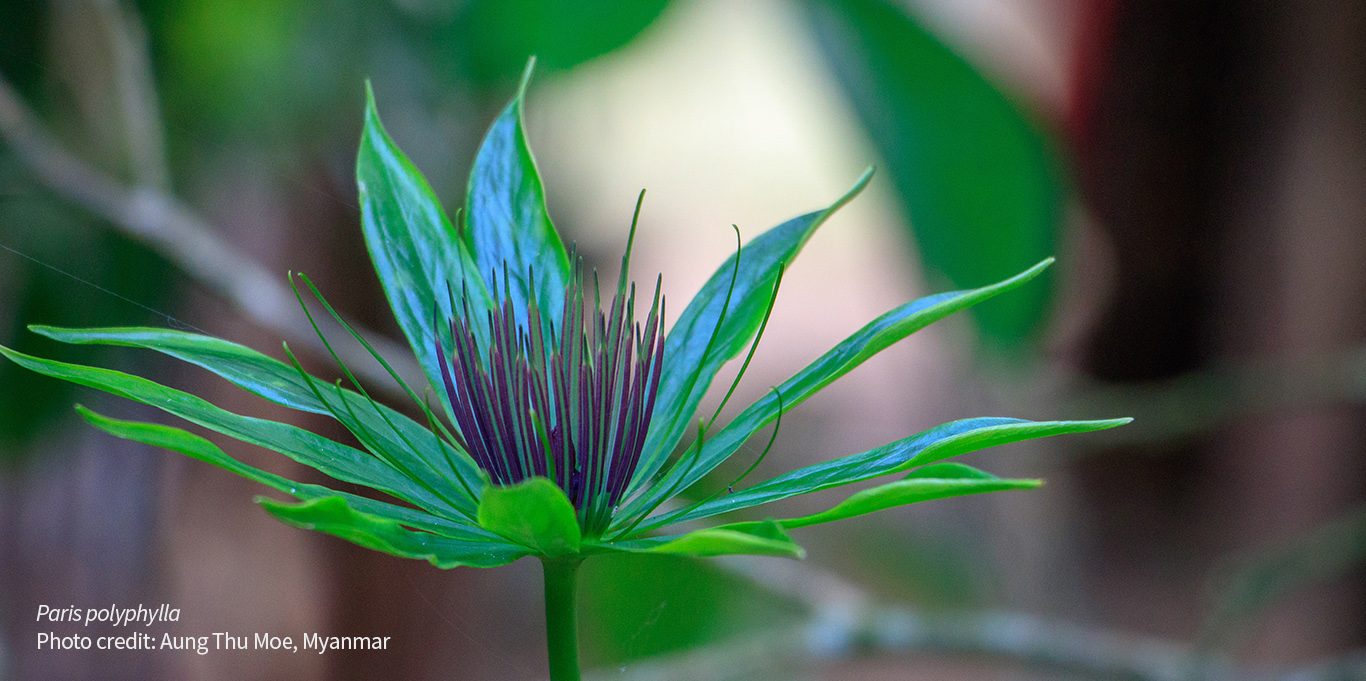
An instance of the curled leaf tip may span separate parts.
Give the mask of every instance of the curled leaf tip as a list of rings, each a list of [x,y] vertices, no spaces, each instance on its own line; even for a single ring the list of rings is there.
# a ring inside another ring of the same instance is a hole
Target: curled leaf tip
[[[365,81],[366,105],[367,113],[373,113],[376,109],[376,100],[371,80],[368,77]]]
[[[529,56],[520,79],[516,96],[517,101],[523,100],[536,65],[537,57],[534,55]]]
[[[853,186],[833,204],[823,212],[824,215],[829,216],[851,201],[856,197],[866,188],[875,172],[875,166],[869,166],[860,176]]]
[[[854,186],[853,191],[860,191],[869,183],[876,172],[876,166],[869,165],[859,177]]]
[[[1055,256],[1050,256],[1034,264],[1016,277],[1026,280],[1032,278],[1054,264],[1056,260]]]

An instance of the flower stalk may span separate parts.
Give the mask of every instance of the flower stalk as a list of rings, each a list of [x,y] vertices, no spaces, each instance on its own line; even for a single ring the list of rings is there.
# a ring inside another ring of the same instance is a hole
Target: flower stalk
[[[577,578],[582,558],[543,558],[547,647],[549,663],[549,674],[551,681],[579,681],[581,677],[578,655],[577,616]]]

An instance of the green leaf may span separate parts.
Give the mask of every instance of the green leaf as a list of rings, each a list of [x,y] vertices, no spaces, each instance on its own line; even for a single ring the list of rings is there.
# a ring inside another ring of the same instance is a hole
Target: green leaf
[[[710,557],[726,555],[761,555],[803,559],[806,551],[790,539],[776,522],[770,521],[740,523],[698,530],[682,535],[648,538],[598,544],[593,547],[600,550],[702,557]]]
[[[1088,432],[1120,426],[1130,420],[1032,422],[1018,419],[982,417],[952,422],[865,452],[805,467],[757,484],[749,488],[647,520],[637,532],[675,523],[698,519],[751,507],[790,497],[906,470],[988,447],[1059,434]]]
[[[677,466],[646,494],[626,506],[621,516],[630,517],[659,503],[668,491],[686,489],[728,458],[751,436],[778,416],[780,408],[786,412],[883,349],[938,320],[1028,282],[1054,262],[1049,258],[1006,280],[977,289],[937,294],[908,303],[884,314],[850,336],[798,373],[748,407],[715,436],[705,442],[696,458]]]
[[[1030,489],[1040,486],[1043,481],[1035,479],[1003,479],[982,471],[959,464],[946,463],[927,466],[910,474],[904,479],[857,492],[831,509],[802,517],[776,521],[786,530],[830,522],[916,502],[998,491]]]
[[[574,507],[561,489],[547,478],[534,477],[512,486],[490,486],[483,492],[478,511],[479,522],[486,529],[519,544],[532,548],[539,554],[554,557],[577,554],[581,543],[581,534]]]
[[[570,267],[565,249],[549,218],[540,176],[523,130],[522,109],[526,88],[535,60],[528,63],[517,93],[484,137],[470,174],[465,207],[465,231],[463,236],[472,252],[481,276],[497,278],[495,294],[508,291],[519,319],[526,314],[528,300],[533,291],[544,320],[558,327],[563,311],[565,290],[570,281]]]
[[[30,331],[64,343],[84,345],[111,345],[151,349],[204,368],[258,396],[280,405],[316,414],[329,414],[292,367],[247,347],[213,337],[172,330],[144,327],[117,327],[73,329],[31,324]]]
[[[242,463],[228,456],[217,446],[208,440],[178,428],[158,424],[119,420],[101,415],[78,404],[77,411],[92,425],[114,436],[182,453],[262,484],[301,500],[309,500],[330,497],[340,497],[358,511],[391,519],[404,525],[455,538],[479,541],[499,541],[498,537],[480,528],[458,519],[448,519],[413,509],[333,490],[322,486],[296,482]]]
[[[627,3],[616,0],[471,0],[461,6],[463,10],[451,27],[445,48],[459,53],[474,79],[482,85],[503,85],[517,76],[529,55],[537,55],[538,63],[550,69],[563,70],[613,50],[629,42],[656,19],[668,4],[668,0],[633,0]]]
[[[257,497],[256,501],[276,518],[292,526],[328,533],[364,547],[402,557],[426,560],[436,566],[445,569],[463,566],[480,567],[494,567],[508,564],[528,554],[524,548],[496,542],[459,540],[428,533],[409,530],[396,521],[352,509],[344,499],[334,496],[313,499],[297,504],[280,503],[265,497]]]
[[[350,390],[338,390],[325,381],[314,379],[325,402],[321,402],[295,368],[249,348],[217,338],[172,330],[140,328],[65,329],[32,325],[32,331],[61,342],[77,344],[105,344],[152,349],[211,371],[247,391],[277,404],[307,412],[332,416],[334,411],[347,415],[355,414],[361,425],[378,439],[385,451],[421,478],[424,484],[439,489],[450,488],[462,509],[473,513],[476,501],[465,488],[475,493],[485,485],[480,471],[468,454],[450,443],[443,443],[427,428],[381,404],[377,413],[369,400]],[[450,485],[449,477],[459,478],[460,484]]]
[[[447,483],[445,493],[440,495],[396,471],[371,455],[288,424],[243,416],[224,410],[196,396],[164,386],[143,378],[111,370],[65,363],[33,357],[0,346],[0,353],[25,368],[50,376],[106,391],[115,395],[147,404],[209,429],[283,454],[336,479],[367,486],[407,501],[436,514],[452,518],[460,515],[459,507],[451,501],[452,494],[458,494],[453,483]]]
[[[1062,212],[1063,185],[1061,163],[1050,139],[975,69],[906,14],[903,5],[883,0],[812,0],[810,23],[821,47],[886,162],[909,215],[912,237],[929,270],[943,274],[955,287],[999,279],[1056,251],[1055,235]],[[973,312],[983,332],[1005,344],[1023,339],[1039,326],[1053,289],[1050,283],[1013,298],[995,301]]]
[[[918,467],[907,474],[904,479],[908,480],[920,478],[935,479],[993,480],[1000,480],[1000,478],[988,472],[958,462],[939,462]]]
[[[837,210],[858,195],[871,179],[870,168],[848,192],[828,208],[790,220],[765,232],[740,248],[738,273],[735,254],[727,259],[697,293],[666,336],[664,363],[653,418],[636,472],[627,493],[645,484],[657,473],[681,438],[713,378],[722,365],[740,353],[757,330],[770,300],[779,271],[793,260],[818,228]]]
[[[373,93],[367,86],[367,107],[356,169],[360,203],[362,227],[367,246],[388,302],[437,395],[444,405],[446,399],[435,349],[438,339],[449,348],[450,332],[445,323],[454,317],[451,292],[458,306],[461,295],[467,296],[473,314],[479,316],[493,305],[479,267],[453,227],[425,179],[387,135],[376,109]],[[480,324],[474,324],[475,334],[485,334]]]

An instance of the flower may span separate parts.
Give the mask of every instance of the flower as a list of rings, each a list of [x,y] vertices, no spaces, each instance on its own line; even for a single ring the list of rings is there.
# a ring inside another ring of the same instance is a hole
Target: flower
[[[657,281],[653,302],[643,326],[635,322],[635,287],[626,287],[627,256],[609,314],[599,310],[587,318],[581,260],[575,260],[572,282],[565,288],[561,327],[545,335],[534,293],[528,298],[525,322],[514,312],[513,302],[504,296],[488,315],[488,353],[481,352],[467,296],[462,296],[461,312],[450,321],[454,358],[449,362],[440,341],[433,342],[445,390],[464,448],[495,485],[513,485],[537,476],[553,481],[574,505],[581,533],[598,537],[606,528],[634,473],[649,429],[663,364],[662,301]],[[594,300],[601,298],[595,284]]]
[[[276,518],[397,555],[425,559],[441,567],[499,565],[527,555],[560,556],[619,551],[713,555],[737,553],[801,556],[786,530],[923,499],[1036,486],[1039,481],[1002,479],[956,464],[929,465],[971,450],[1025,439],[1113,427],[1128,420],[1039,422],[994,417],[961,420],[861,453],[827,461],[661,513],[650,513],[713,470],[762,428],[880,350],[925,325],[1029,281],[1052,260],[984,288],[940,294],[902,305],[874,320],[754,404],[713,435],[705,428],[681,456],[672,457],[720,366],[739,355],[761,331],[784,268],[824,220],[863,188],[871,172],[831,206],[787,221],[738,248],[699,291],[666,335],[658,287],[644,324],[635,323],[635,289],[626,285],[630,252],[623,258],[621,284],[606,311],[588,306],[581,264],[571,261],[547,216],[540,181],[520,123],[524,86],[489,130],[472,169],[462,231],[454,228],[420,174],[389,139],[370,96],[357,171],[365,236],[387,296],[453,427],[448,427],[404,384],[428,418],[426,426],[372,400],[357,383],[354,391],[313,378],[298,367],[225,340],[179,331],[143,328],[68,329],[34,326],[33,331],[63,342],[130,345],[154,349],[200,366],[270,401],[300,410],[331,415],[355,434],[366,452],[292,426],[233,414],[189,394],[122,372],[40,359],[0,346],[0,353],[29,369],[138,400],[216,432],[277,451],[338,479],[375,489],[407,505],[289,481],[230,459],[213,443],[175,427],[115,420],[79,407],[89,422],[119,436],[174,449],[264,483],[299,500],[293,504],[257,498]],[[825,488],[907,471],[911,477],[862,491],[828,511],[803,518],[727,524],[680,535],[659,535],[657,530]]]
[[[596,286],[591,308],[580,262],[567,253],[547,215],[542,186],[521,126],[523,86],[486,135],[472,169],[460,230],[451,223],[422,176],[387,136],[370,95],[357,165],[363,231],[386,296],[432,388],[445,398],[435,411],[391,370],[426,419],[425,425],[375,401],[342,365],[355,390],[314,379],[285,349],[289,364],[222,339],[172,330],[141,328],[65,329],[37,326],[30,329],[57,341],[144,347],[198,365],[269,401],[299,410],[332,416],[357,437],[363,451],[293,425],[237,415],[190,394],[127,373],[42,359],[0,346],[0,353],[28,369],[137,400],[220,434],[277,451],[335,479],[379,491],[379,499],[292,481],[232,459],[210,441],[174,426],[117,420],[77,406],[88,422],[114,435],[184,453],[264,484],[295,501],[256,500],[279,520],[401,557],[424,559],[439,567],[493,567],[534,555],[545,562],[552,679],[578,678],[573,641],[573,573],[581,559],[610,551],[688,555],[758,554],[799,558],[805,554],[786,531],[924,500],[1038,486],[1038,480],[1007,480],[945,459],[970,451],[1026,439],[1114,427],[1128,420],[1034,422],[1007,418],[972,418],[955,421],[868,451],[825,461],[738,490],[740,479],[699,501],[657,509],[710,474],[759,431],[781,419],[782,414],[893,343],[930,323],[1027,282],[1050,264],[1051,258],[1012,278],[982,288],[938,294],[896,307],[875,319],[712,433],[719,411],[698,422],[697,437],[674,457],[720,367],[748,348],[752,358],[786,266],[828,216],[862,190],[871,172],[831,206],[784,222],[745,244],[721,265],[665,334],[659,283],[644,323],[635,321],[635,287],[628,287],[630,241],[615,294],[603,312]],[[830,509],[804,517],[729,523],[672,535],[666,529],[798,495],[893,474],[906,477],[860,491]],[[300,278],[342,325],[346,325],[306,277]]]

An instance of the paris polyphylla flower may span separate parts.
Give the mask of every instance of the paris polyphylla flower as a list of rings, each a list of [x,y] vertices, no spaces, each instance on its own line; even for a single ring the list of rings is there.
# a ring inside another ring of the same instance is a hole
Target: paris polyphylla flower
[[[435,409],[390,370],[414,404],[417,421],[375,401],[343,366],[354,390],[311,377],[290,354],[288,363],[218,338],[172,330],[141,328],[67,329],[36,326],[31,330],[61,342],[146,347],[198,365],[275,404],[334,417],[356,436],[361,449],[338,443],[295,426],[231,413],[190,394],[123,372],[46,360],[0,347],[0,354],[29,369],[136,400],[217,433],[276,451],[342,482],[373,489],[374,497],[289,480],[232,459],[210,441],[173,426],[118,420],[78,407],[88,421],[114,435],[181,452],[269,486],[294,502],[259,496],[257,502],[285,523],[337,536],[365,547],[443,567],[493,567],[533,555],[544,562],[551,678],[578,679],[574,608],[575,572],[585,557],[620,552],[707,556],[747,554],[801,558],[804,553],[787,531],[928,499],[1034,487],[1041,481],[1004,479],[945,459],[978,449],[1032,438],[1112,428],[1128,420],[1034,422],[1008,418],[970,418],[942,425],[870,450],[810,465],[753,485],[699,489],[699,482],[771,423],[768,453],[781,415],[876,353],[930,323],[1027,282],[1052,262],[1047,260],[1009,279],[983,288],[938,294],[896,307],[871,322],[712,432],[718,413],[695,420],[697,408],[721,366],[749,348],[746,367],[762,334],[785,268],[828,216],[863,189],[869,173],[830,207],[794,218],[737,247],[666,331],[658,281],[646,318],[637,321],[635,287],[628,284],[630,240],[616,291],[604,312],[594,276],[592,305],[581,263],[567,252],[547,216],[542,186],[521,126],[525,76],[520,91],[491,127],[473,164],[460,230],[450,222],[425,180],[386,134],[370,96],[357,166],[364,235],[386,296],[440,405]],[[905,477],[857,492],[831,509],[796,518],[743,521],[672,533],[667,529],[806,493],[895,474]],[[301,280],[343,324],[307,278]],[[696,436],[681,445],[695,422]]]

